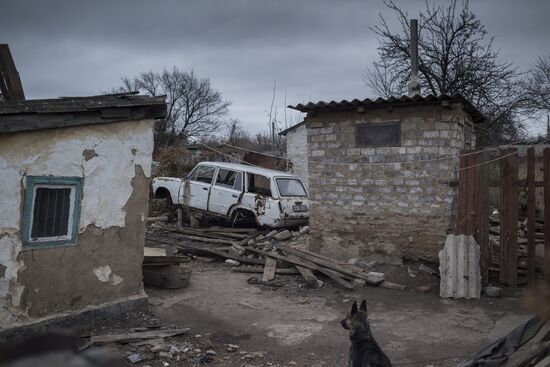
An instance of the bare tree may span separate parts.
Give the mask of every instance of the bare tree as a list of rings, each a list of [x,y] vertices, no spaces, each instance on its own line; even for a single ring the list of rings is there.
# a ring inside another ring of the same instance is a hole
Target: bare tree
[[[464,0],[459,4],[457,0],[451,0],[450,4],[445,7],[426,2],[426,7],[419,17],[419,75],[422,94],[462,94],[488,118],[488,123],[485,129],[478,130],[481,144],[506,140],[515,140],[524,134],[524,129],[517,116],[521,102],[520,75],[515,67],[510,63],[499,61],[499,51],[494,49],[492,38],[487,39],[487,31],[469,7],[469,0]],[[400,25],[400,30],[394,31],[381,14],[379,25],[370,28],[378,37],[379,45],[378,50],[379,60],[374,62],[363,77],[365,84],[377,94],[386,97],[406,94],[410,71],[410,23],[408,14],[391,0],[383,0],[386,7],[392,11]]]
[[[227,115],[230,102],[222,97],[221,93],[213,88],[208,78],[200,78],[192,71],[181,71],[176,66],[171,70],[164,69],[161,73],[151,71],[142,73],[136,76],[122,78],[122,86],[116,90],[121,91],[139,91],[153,96],[166,95],[168,109],[166,118],[158,123],[155,128],[156,135],[165,137],[157,140],[160,144],[167,143],[176,138],[186,140],[190,138],[198,138],[212,133],[216,131]]]
[[[538,58],[524,83],[525,95],[525,107],[531,114],[550,113],[550,55]]]

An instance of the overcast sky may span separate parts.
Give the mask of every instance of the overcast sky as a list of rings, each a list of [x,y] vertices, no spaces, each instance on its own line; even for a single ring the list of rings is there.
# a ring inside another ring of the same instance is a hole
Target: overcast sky
[[[267,114],[271,101],[273,82],[277,82],[276,99],[279,119],[290,125],[299,122],[300,115],[285,108],[285,90],[287,104],[323,100],[333,100],[374,97],[361,81],[361,75],[376,56],[377,42],[373,33],[368,27],[376,24],[380,12],[391,21],[391,13],[383,5],[382,0],[345,1],[327,0],[173,0],[169,1],[61,0],[3,0],[0,9],[0,42],[9,44],[21,77],[27,98],[48,98],[62,96],[97,94],[119,85],[121,76],[131,76],[140,72],[177,66],[183,69],[194,69],[197,74],[211,78],[212,85],[232,102],[231,115],[241,121],[244,127],[253,132],[267,129]],[[525,71],[539,55],[550,54],[550,0],[471,0],[471,6],[494,39],[504,61],[512,61]],[[424,5],[424,0],[395,0],[414,16]]]

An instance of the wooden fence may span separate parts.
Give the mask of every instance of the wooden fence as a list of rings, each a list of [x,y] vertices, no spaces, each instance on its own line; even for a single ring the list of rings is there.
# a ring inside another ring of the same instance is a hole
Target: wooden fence
[[[499,238],[500,248],[498,270],[498,281],[511,287],[518,287],[518,234],[519,192],[518,163],[520,159],[517,149],[505,149],[495,158],[489,159],[486,151],[461,152],[459,163],[457,212],[456,219],[456,234],[473,235],[481,249],[481,275],[485,285],[490,282],[489,225],[489,164],[498,164],[500,169],[499,230]],[[529,147],[525,158],[521,158],[527,160],[527,178],[524,182],[526,186],[527,211],[527,246],[526,279],[529,286],[534,285],[536,277],[536,226],[535,189],[538,185],[535,181],[535,151],[533,147]],[[550,282],[550,147],[543,150],[543,160],[544,180],[542,184],[544,191],[544,229],[544,258],[542,267],[545,281]]]

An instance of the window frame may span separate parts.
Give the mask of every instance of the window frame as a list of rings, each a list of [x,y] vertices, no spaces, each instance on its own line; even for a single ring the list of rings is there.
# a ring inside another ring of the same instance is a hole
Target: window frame
[[[304,198],[308,198],[308,194],[306,189],[301,179],[292,177],[275,177],[276,186],[280,196],[283,197],[289,197]],[[298,181],[300,184],[305,194],[306,195],[283,195],[280,188],[279,184],[279,180],[289,180]]]
[[[396,122],[373,123],[361,123],[355,124],[355,146],[359,148],[378,147],[398,147],[402,146],[401,141],[401,121],[394,121]],[[358,136],[359,127],[363,127],[363,126],[367,127],[374,126],[378,127],[383,126],[395,126],[396,124],[398,127],[398,142],[395,144],[359,144],[359,134]]]
[[[80,177],[40,176],[26,176],[26,187],[24,195],[23,222],[22,239],[23,245],[23,249],[31,249],[73,246],[77,244],[78,231],[81,209],[82,191],[84,178]],[[68,232],[67,236],[49,237],[43,237],[37,240],[31,239],[31,234],[33,223],[34,209],[36,193],[36,188],[70,188],[71,192],[70,197],[71,203],[69,207]]]
[[[243,191],[243,172],[226,168],[219,167],[216,174],[216,178],[213,185],[216,186],[241,192]],[[219,181],[219,176],[222,170],[225,171],[232,172],[236,173],[235,182],[232,186],[227,185],[225,184],[221,184]],[[240,184],[241,182],[240,188],[235,188],[235,184],[237,183],[237,179],[240,174]]]
[[[189,180],[195,182],[204,184],[212,186],[217,178],[218,168],[219,167],[207,165],[199,165],[191,172]],[[200,169],[212,169],[214,170],[213,175],[209,183],[202,181],[197,180]],[[196,178],[192,178],[192,177],[195,173],[197,176]]]

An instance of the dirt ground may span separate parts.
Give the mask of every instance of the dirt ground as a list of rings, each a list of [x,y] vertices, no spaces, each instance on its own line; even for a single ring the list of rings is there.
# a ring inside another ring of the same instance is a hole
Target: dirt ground
[[[390,290],[367,286],[351,291],[344,290],[329,281],[320,289],[310,289],[298,276],[276,275],[284,286],[278,287],[250,284],[246,280],[256,274],[235,273],[220,263],[206,263],[197,260],[185,265],[193,270],[190,286],[183,289],[169,290],[146,288],[153,315],[162,324],[191,328],[190,334],[178,342],[192,345],[197,354],[197,362],[208,348],[212,357],[201,364],[174,360],[141,362],[136,365],[162,366],[173,365],[189,366],[200,365],[233,366],[346,366],[349,343],[347,331],[339,325],[354,300],[367,299],[372,332],[378,342],[396,366],[452,366],[493,340],[507,333],[529,318],[529,314],[521,308],[520,292],[505,292],[505,297],[498,299],[460,300],[440,299],[437,294],[437,277],[418,271],[413,279],[408,276],[408,269],[417,269],[418,263],[383,267],[389,280],[410,278],[408,290]],[[433,289],[427,294],[416,289],[417,284],[429,285]]]

